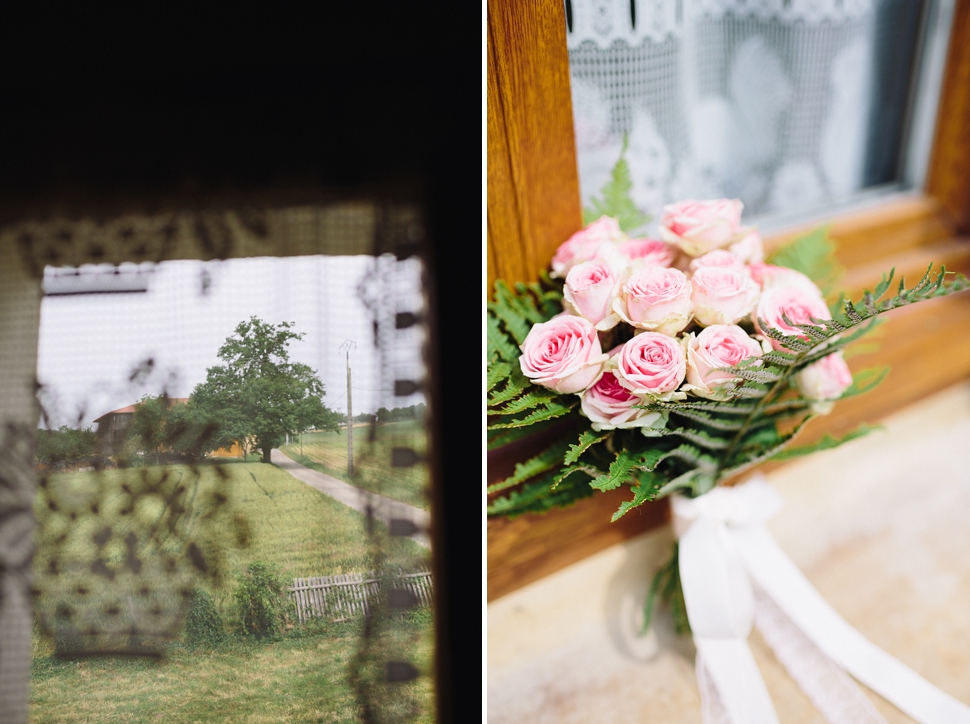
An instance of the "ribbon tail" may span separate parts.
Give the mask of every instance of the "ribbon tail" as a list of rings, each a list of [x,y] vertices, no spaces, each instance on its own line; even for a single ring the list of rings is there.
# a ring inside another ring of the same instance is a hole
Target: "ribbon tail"
[[[885,719],[847,673],[824,654],[788,617],[760,587],[754,585],[755,625],[780,662],[829,724],[887,724]]]
[[[698,654],[697,673],[705,677],[702,686],[702,704],[704,715],[704,724],[716,724],[727,721],[731,724],[778,724],[777,716],[762,677],[746,641],[742,639],[718,638],[707,638],[694,636]],[[711,691],[703,692],[710,682],[716,692],[716,698],[710,696]],[[726,718],[713,718],[720,715],[722,707]]]
[[[695,661],[695,668],[701,700],[702,718],[702,724],[732,724],[725,709],[722,701],[699,652]]]
[[[751,526],[733,530],[733,536],[745,564],[753,579],[802,632],[829,658],[861,682],[922,724],[970,724],[970,708],[932,685],[916,673],[876,646],[848,624],[822,597],[783,551],[764,526]]]

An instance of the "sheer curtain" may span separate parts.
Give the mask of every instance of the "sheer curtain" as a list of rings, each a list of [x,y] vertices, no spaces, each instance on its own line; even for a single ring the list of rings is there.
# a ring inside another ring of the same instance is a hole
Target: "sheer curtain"
[[[628,135],[634,201],[656,217],[664,203],[685,198],[738,197],[744,202],[747,215],[801,211],[844,200],[860,189],[897,181],[921,15],[920,0],[567,0],[567,33],[581,190],[584,204],[601,189],[620,153],[624,134]]]

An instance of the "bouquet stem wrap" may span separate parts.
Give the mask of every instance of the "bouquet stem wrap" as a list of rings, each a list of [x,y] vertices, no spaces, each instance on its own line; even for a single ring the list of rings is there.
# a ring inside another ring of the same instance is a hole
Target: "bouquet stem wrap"
[[[970,724],[970,708],[938,689],[854,630],[821,596],[776,543],[764,524],[782,508],[782,498],[761,475],[732,488],[719,487],[693,500],[677,494],[672,501],[675,533],[680,539],[679,566],[686,608],[697,650],[697,672],[705,724],[778,724],[777,715],[746,640],[753,624],[757,627],[785,668],[830,724],[885,724],[884,720],[847,673],[885,698],[921,724]]]

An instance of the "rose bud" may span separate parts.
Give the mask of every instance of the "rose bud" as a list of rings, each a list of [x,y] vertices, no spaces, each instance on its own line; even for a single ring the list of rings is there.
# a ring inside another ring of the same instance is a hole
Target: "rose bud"
[[[762,355],[764,350],[758,341],[750,337],[741,327],[731,324],[717,324],[705,328],[696,336],[692,333],[684,338],[687,364],[685,391],[704,397],[716,397],[715,393],[718,388],[739,378],[723,370],[736,365],[746,359]]]
[[[599,377],[608,358],[602,351],[596,330],[589,321],[581,317],[562,314],[546,322],[534,325],[521,346],[520,366],[523,374],[535,384],[543,386],[564,394],[578,393],[592,385]]]
[[[731,324],[747,316],[754,308],[759,296],[758,286],[743,270],[713,266],[703,266],[697,270],[691,278],[692,292],[692,300],[694,304],[694,318],[700,324],[706,326],[714,324]]]
[[[795,376],[796,387],[805,399],[816,401],[812,406],[814,411],[819,414],[826,414],[831,411],[834,403],[852,383],[852,374],[842,356],[842,352],[836,352],[826,356],[805,368]]]
[[[604,216],[583,229],[573,234],[569,239],[559,246],[552,260],[552,269],[551,276],[557,278],[565,277],[569,270],[576,264],[593,259],[601,248],[605,248],[608,252],[614,243],[626,240],[627,236],[620,228],[615,218]]]
[[[676,255],[675,249],[659,239],[639,238],[625,241],[615,245],[616,252],[630,265],[633,270],[638,270],[649,266],[670,267]]]
[[[719,199],[706,201],[687,200],[674,204],[664,206],[660,221],[660,232],[662,239],[677,246],[690,256],[697,257],[736,240],[740,227],[740,218],[743,205],[740,200]]]
[[[635,395],[619,384],[615,375],[610,371],[606,371],[599,380],[582,394],[581,410],[584,415],[592,421],[592,429],[599,431],[619,428],[652,427],[662,418],[661,413],[633,407],[644,403],[644,397]]]
[[[683,349],[679,342],[670,336],[653,332],[645,332],[635,336],[621,347],[618,354],[612,359],[612,370],[619,384],[636,395],[649,395],[666,400],[675,399],[675,392],[684,380],[686,372],[686,361]]]
[[[566,276],[563,292],[564,298],[564,307],[572,314],[584,317],[592,323],[598,331],[613,328],[620,318],[613,312],[612,304],[619,292],[626,275],[625,271],[617,273],[610,264],[603,260],[595,260],[575,265]]]
[[[693,305],[691,299],[691,284],[683,273],[677,269],[658,267],[647,267],[631,276],[614,302],[613,309],[622,320],[637,328],[673,336],[689,324]]]
[[[813,324],[812,317],[823,320],[831,319],[831,315],[823,299],[811,291],[798,286],[771,286],[762,292],[753,316],[757,331],[763,333],[759,320],[764,320],[768,326],[788,335],[796,335],[804,339],[808,338],[805,333],[784,321],[786,315],[793,324]],[[775,350],[785,350],[779,341],[772,339],[771,343]]]
[[[689,268],[691,272],[695,272],[702,267],[709,267],[728,268],[746,272],[747,268],[742,260],[730,251],[722,249],[717,249],[690,261]]]
[[[750,232],[740,240],[730,245],[728,250],[746,264],[762,263],[764,260],[764,255],[763,242],[759,232],[755,229],[751,228]],[[743,229],[739,233],[743,233]]]

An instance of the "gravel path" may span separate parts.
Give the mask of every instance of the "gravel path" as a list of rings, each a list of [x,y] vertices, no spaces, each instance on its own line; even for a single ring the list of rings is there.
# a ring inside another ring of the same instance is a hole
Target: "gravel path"
[[[366,515],[368,507],[372,509],[374,516],[388,525],[391,519],[405,519],[415,524],[420,531],[410,537],[425,547],[430,547],[428,532],[431,517],[428,512],[407,504],[369,492],[328,475],[311,469],[296,462],[277,449],[272,449],[271,454],[272,463],[324,494]]]

